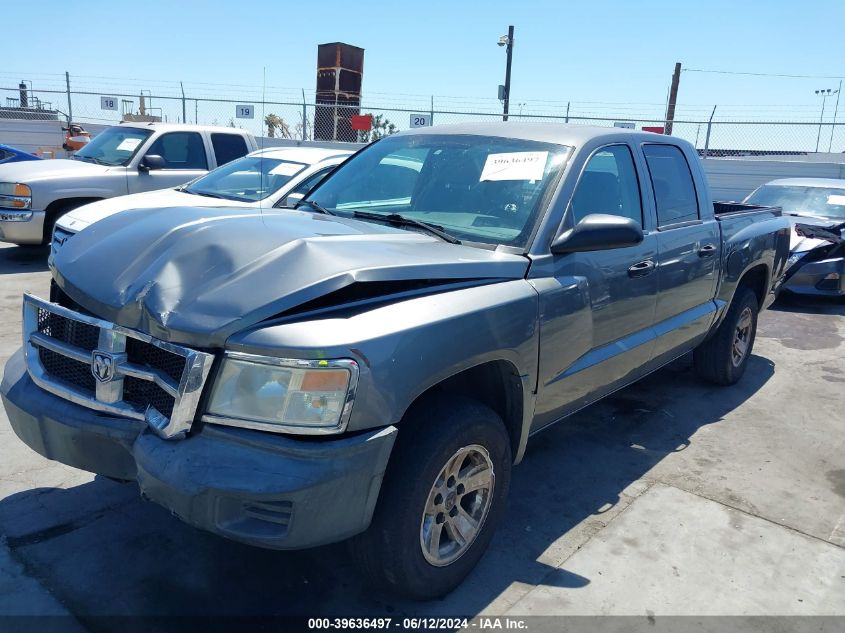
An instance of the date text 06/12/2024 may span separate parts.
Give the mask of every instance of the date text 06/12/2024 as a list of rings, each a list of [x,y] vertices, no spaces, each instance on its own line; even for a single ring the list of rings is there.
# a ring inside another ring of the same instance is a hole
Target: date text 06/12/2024
[[[527,630],[527,624],[524,619],[514,618],[492,617],[480,617],[473,620],[466,618],[408,618],[398,619],[378,617],[374,618],[309,618],[308,623],[309,630],[348,630],[352,629],[371,630],[387,630],[391,629],[408,630],[460,630],[474,629],[483,631],[502,630]]]

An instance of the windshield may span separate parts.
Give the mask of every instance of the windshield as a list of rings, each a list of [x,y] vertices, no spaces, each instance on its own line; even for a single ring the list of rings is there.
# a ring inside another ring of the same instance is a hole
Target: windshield
[[[384,138],[361,152],[345,163],[310,195],[309,199],[336,215],[353,216],[357,211],[384,215],[395,214],[437,226],[459,239],[496,245],[526,246],[539,213],[543,196],[559,172],[571,148],[554,144],[486,136],[419,134]]]
[[[835,188],[812,186],[796,186],[764,185],[751,194],[746,200],[747,203],[781,207],[784,213],[822,217],[838,220],[845,220],[845,188]]]
[[[110,166],[127,165],[146,139],[152,134],[151,130],[119,126],[105,129],[74,154],[74,159]]]
[[[247,156],[221,166],[189,184],[182,190],[193,194],[219,197],[246,202],[258,201],[266,198],[277,191],[305,168],[305,164],[255,156]]]

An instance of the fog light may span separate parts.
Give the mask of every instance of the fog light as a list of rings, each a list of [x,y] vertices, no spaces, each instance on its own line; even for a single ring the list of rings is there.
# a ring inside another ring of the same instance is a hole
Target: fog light
[[[839,291],[841,278],[841,274],[837,272],[829,273],[820,281],[816,285],[816,289],[824,291]]]

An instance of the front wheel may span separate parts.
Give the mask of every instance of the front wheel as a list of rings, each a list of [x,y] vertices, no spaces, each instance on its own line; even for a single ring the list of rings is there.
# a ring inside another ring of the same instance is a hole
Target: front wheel
[[[752,290],[740,287],[729,308],[725,318],[714,335],[694,350],[694,365],[697,373],[702,377],[712,382],[723,385],[734,385],[744,374],[755,340],[759,307],[756,295]]]
[[[511,456],[509,437],[500,417],[484,405],[461,397],[428,399],[414,408],[399,425],[399,435],[384,480],[371,528],[350,542],[353,555],[373,584],[413,599],[432,599],[446,594],[459,584],[478,562],[488,546],[503,510],[510,482]]]

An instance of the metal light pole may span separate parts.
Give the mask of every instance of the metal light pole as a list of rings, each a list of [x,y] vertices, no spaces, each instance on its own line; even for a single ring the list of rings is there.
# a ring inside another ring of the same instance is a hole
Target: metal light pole
[[[508,34],[499,38],[498,45],[506,47],[506,69],[504,89],[503,100],[503,122],[508,120],[511,74],[512,55],[514,40],[514,25],[508,26]]]
[[[822,96],[823,100],[822,109],[821,111],[819,127],[815,152],[818,153],[819,149],[820,139],[822,129],[826,98],[834,94],[838,94],[838,90],[833,91],[831,88],[815,90],[815,94]]]
[[[828,152],[830,153],[832,150],[832,143],[838,114],[839,102],[841,94],[842,84],[842,79],[839,83],[839,88],[836,92],[837,96],[833,121],[831,132],[829,145]]]

